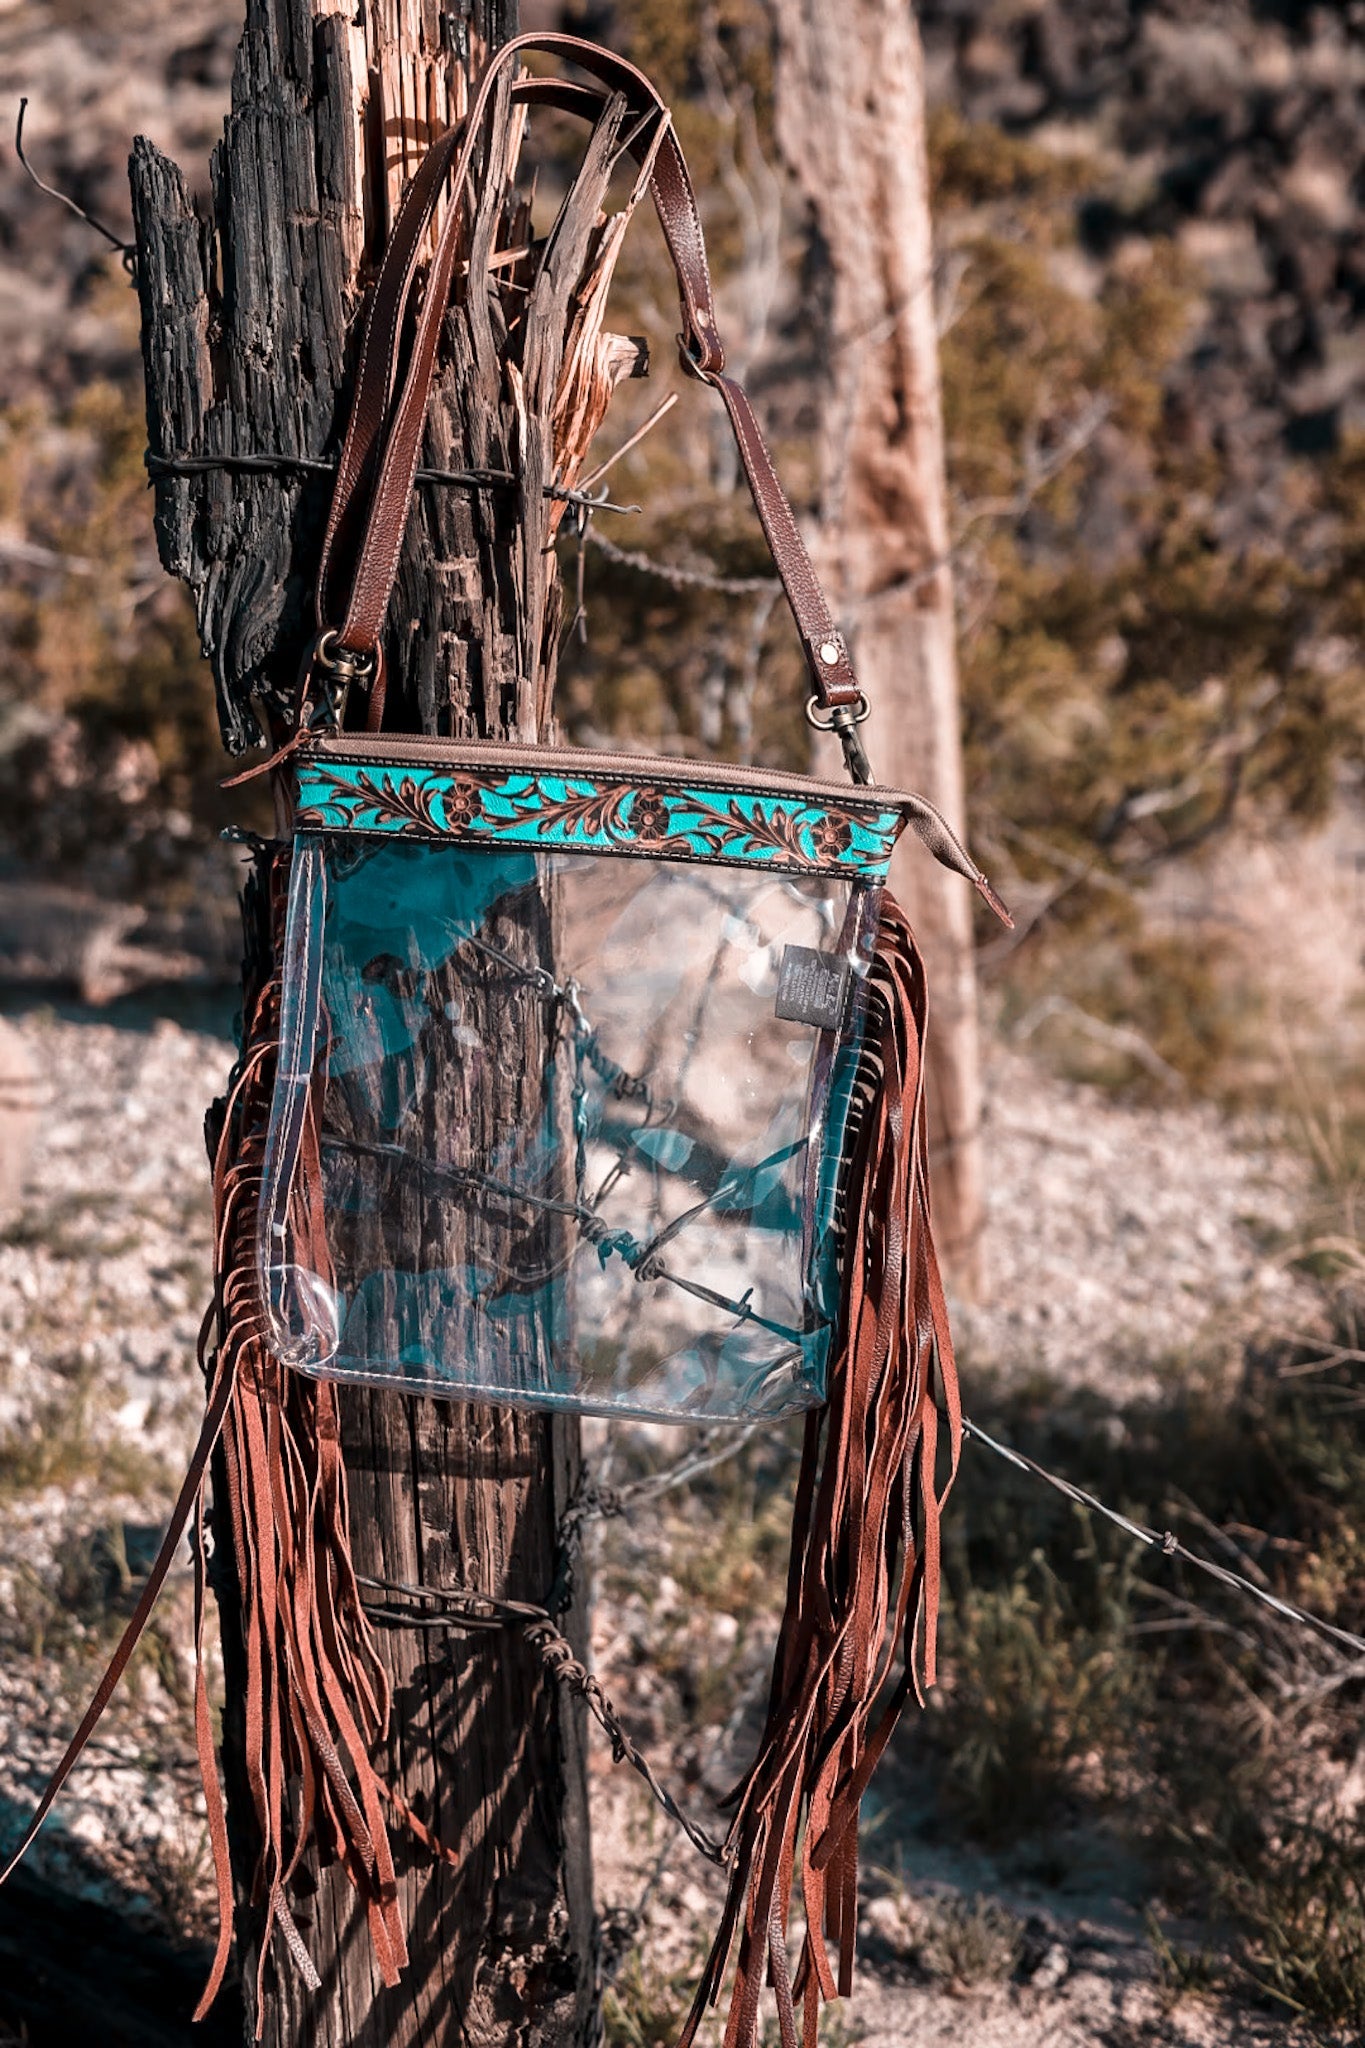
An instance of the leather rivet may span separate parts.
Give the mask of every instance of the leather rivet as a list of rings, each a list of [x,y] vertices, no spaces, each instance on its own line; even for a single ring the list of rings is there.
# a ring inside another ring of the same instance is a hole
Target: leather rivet
[[[820,646],[818,650],[820,661],[827,666],[834,666],[839,662],[841,649],[835,641],[827,641]]]

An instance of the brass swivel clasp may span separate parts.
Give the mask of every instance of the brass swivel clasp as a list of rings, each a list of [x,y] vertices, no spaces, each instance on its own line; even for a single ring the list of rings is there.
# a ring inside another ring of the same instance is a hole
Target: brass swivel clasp
[[[328,628],[319,635],[313,650],[313,667],[319,673],[320,693],[309,713],[309,726],[329,725],[339,731],[343,726],[351,687],[358,682],[365,686],[375,674],[376,659],[374,654],[361,655],[340,645],[337,630]]]
[[[850,777],[856,784],[867,785],[873,781],[871,767],[856,728],[867,719],[870,707],[864,694],[860,690],[853,703],[833,705],[822,715],[821,699],[817,693],[810,694],[805,709],[806,721],[817,731],[834,733],[839,740]]]

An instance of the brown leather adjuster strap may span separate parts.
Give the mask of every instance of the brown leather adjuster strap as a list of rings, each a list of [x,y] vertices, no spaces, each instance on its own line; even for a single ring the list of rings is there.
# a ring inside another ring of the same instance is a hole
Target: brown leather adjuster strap
[[[836,627],[747,394],[733,378],[697,370],[722,395],[762,525],[807,653],[815,695],[825,710],[866,706],[843,637]]]
[[[324,541],[317,599],[317,620],[320,631],[341,620],[337,639],[346,650],[367,655],[375,645],[387,600],[387,589],[375,620],[370,617],[376,553],[398,555],[406,513],[412,480],[401,487],[401,510],[388,502],[398,477],[376,476],[377,459],[384,451],[398,363],[400,333],[426,236],[441,195],[456,165],[450,215],[433,261],[425,303],[442,319],[450,285],[440,288],[441,272],[449,276],[451,249],[472,156],[496,83],[509,61],[526,47],[589,53],[591,69],[643,109],[667,119],[667,110],[643,75],[619,58],[575,38],[527,35],[504,45],[487,67],[465,122],[439,139],[419,165],[399,209],[372,296],[356,377],[355,392]],[[710,287],[699,230],[692,236],[683,228],[674,257],[684,298],[700,299],[700,335],[715,333]],[[547,102],[592,119],[601,110],[601,93],[557,79],[517,80],[511,89],[517,100]],[[412,369],[420,359],[423,322],[412,352],[403,402],[412,391]],[[352,568],[349,593],[341,589],[347,565]]]
[[[506,43],[486,68],[463,128],[436,145],[437,166],[429,170],[430,158],[419,168],[411,210],[405,206],[377,281],[344,459],[347,487],[352,490],[377,460],[338,641],[347,650],[367,654],[377,644],[401,549],[438,340],[453,278],[465,187],[493,95],[509,63],[526,47],[572,55],[613,89],[623,90],[633,108],[667,119],[667,110],[643,75],[614,55],[571,37],[531,35]],[[385,433],[382,426],[393,375],[383,358],[393,352],[412,285],[416,254],[448,174],[452,185],[451,202],[436,245],[400,395]],[[686,293],[710,301],[709,279],[682,235],[680,243],[688,269]],[[333,603],[330,574],[319,625],[335,622],[341,608]],[[332,534],[340,529],[342,514],[328,522]],[[528,81],[508,89],[519,97]]]
[[[640,162],[649,162],[651,193],[675,268],[683,320],[680,348],[688,370],[720,392],[761,522],[805,649],[815,702],[841,740],[855,780],[869,775],[853,726],[867,710],[842,637],[837,630],[748,398],[736,381],[726,377],[702,228],[692,184],[664,102],[640,72],[614,54],[572,36],[528,34],[503,45],[484,73],[466,122],[435,145],[419,167],[399,214],[375,288],[327,536],[318,602],[320,627],[341,619],[333,644],[362,657],[376,649],[394,582],[414,482],[440,331],[453,280],[464,195],[486,114],[507,64],[526,49],[566,57],[591,73],[646,118],[626,145]],[[448,176],[453,184],[397,399],[393,396],[401,331],[426,234]],[[523,78],[507,88],[513,98],[595,118],[605,97],[594,88],[555,79]],[[343,608],[341,562],[354,561]]]
[[[421,162],[406,191],[389,238],[380,274],[372,295],[357,367],[352,405],[324,535],[316,596],[316,616],[320,634],[328,629],[328,621],[347,614],[348,604],[340,583],[349,558],[352,562],[360,539],[355,514],[366,509],[370,497],[361,484],[374,482],[369,474],[385,428],[398,366],[400,334],[424,239],[459,141],[459,131],[452,130],[438,140]],[[356,647],[353,651],[363,656],[373,649]]]

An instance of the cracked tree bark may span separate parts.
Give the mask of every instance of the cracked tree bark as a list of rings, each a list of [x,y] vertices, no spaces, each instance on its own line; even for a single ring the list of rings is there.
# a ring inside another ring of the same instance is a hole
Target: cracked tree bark
[[[831,290],[829,328],[821,354],[829,369],[821,398],[819,555],[875,714],[865,733],[878,779],[924,792],[962,835],[965,818],[924,116],[923,52],[909,0],[853,0],[835,11],[814,0],[769,0],[776,33],[776,100],[779,143],[787,168],[807,202]],[[905,846],[891,875],[924,950],[931,997],[928,1063],[936,1238],[957,1284],[969,1293],[978,1287],[982,1217],[981,1100],[971,900],[959,881]]]
[[[358,11],[335,0],[249,0],[225,135],[212,160],[212,207],[198,211],[179,169],[140,139],[132,160],[151,452],[164,457],[253,453],[334,458],[343,432],[358,306],[402,186],[432,136],[460,115],[484,55],[516,31],[516,0],[381,0]],[[395,1823],[394,1845],[412,1962],[396,1991],[381,1986],[356,1898],[340,1869],[310,1870],[317,1891],[297,1915],[323,1984],[315,1995],[285,1969],[269,1972],[261,2024],[270,2048],[409,2048],[409,2044],[573,2044],[595,2027],[594,1932],[582,1712],[555,1693],[520,1636],[383,1635],[396,1705],[383,1773],[427,1824],[461,1852],[459,1869],[434,1860]],[[546,730],[561,615],[548,484],[565,481],[565,416],[585,445],[630,354],[595,321],[615,247],[600,215],[624,108],[611,100],[592,134],[580,173],[537,255],[452,309],[423,462],[436,468],[498,467],[516,472],[516,487],[418,490],[386,633],[390,728],[536,738]],[[556,1573],[558,1522],[579,1471],[576,1421],[343,1388],[341,1412],[357,1569],[392,1581],[461,1584],[505,1597],[544,1600]],[[330,487],[325,476],[224,470],[158,479],[156,517],[163,564],[192,589],[229,749],[257,743],[253,700],[290,691],[312,624],[313,580]],[[528,216],[509,191],[521,130],[502,103],[478,183],[474,246],[528,240]],[[247,1868],[233,1679],[240,1652],[231,1589],[221,1589],[228,1690],[223,1752],[236,1866]],[[253,2033],[256,1918],[239,1889],[237,1936]],[[565,407],[569,355],[595,365],[597,398]],[[260,970],[261,924],[248,905],[248,973]],[[587,1626],[580,1596],[565,1624],[580,1651]]]

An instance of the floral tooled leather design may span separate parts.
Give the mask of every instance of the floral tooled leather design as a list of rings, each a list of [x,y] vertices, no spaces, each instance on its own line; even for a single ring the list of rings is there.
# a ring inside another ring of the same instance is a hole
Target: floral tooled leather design
[[[473,839],[586,852],[610,852],[762,866],[791,872],[834,871],[875,878],[885,872],[902,823],[900,810],[871,798],[843,807],[790,795],[693,785],[639,787],[585,774],[568,776],[497,771],[481,776],[404,762],[350,762],[329,758],[307,760],[300,766],[297,823],[301,829]]]
[[[852,828],[848,819],[828,811],[812,832],[812,840],[820,854],[835,861],[848,850],[852,836]]]
[[[662,795],[655,789],[645,789],[636,793],[630,815],[632,833],[644,845],[658,844],[667,839],[670,830],[668,805]]]
[[[478,785],[467,777],[457,777],[444,797],[444,807],[447,829],[462,829],[472,821],[479,808],[480,796]]]

